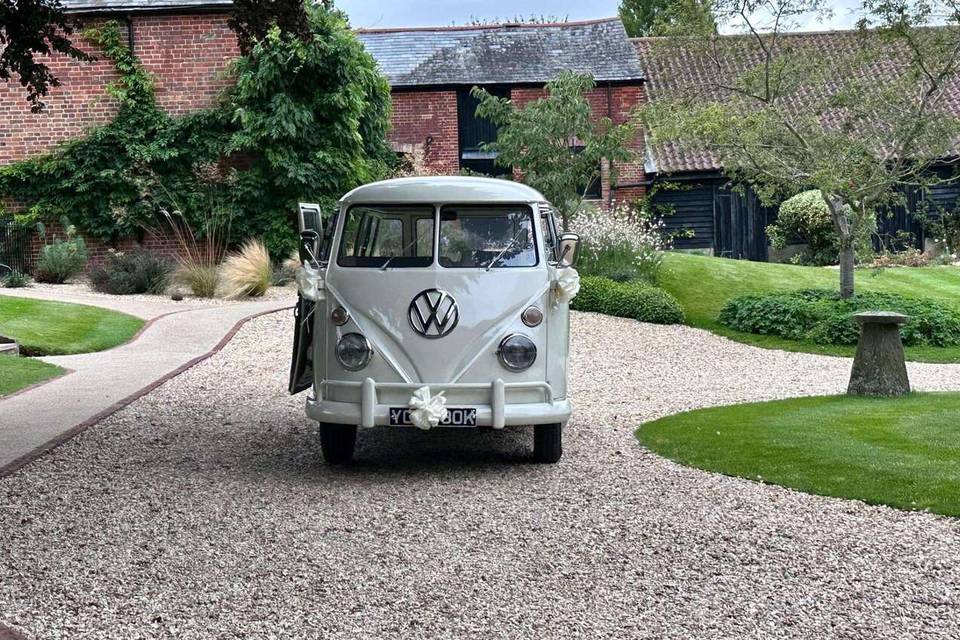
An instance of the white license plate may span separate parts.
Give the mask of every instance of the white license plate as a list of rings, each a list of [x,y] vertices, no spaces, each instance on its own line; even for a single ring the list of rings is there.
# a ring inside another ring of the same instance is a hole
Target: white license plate
[[[477,408],[447,408],[447,418],[440,422],[440,426],[463,427],[473,427],[477,426]],[[411,409],[404,407],[391,407],[389,410],[389,426],[412,426],[413,423],[410,418]]]

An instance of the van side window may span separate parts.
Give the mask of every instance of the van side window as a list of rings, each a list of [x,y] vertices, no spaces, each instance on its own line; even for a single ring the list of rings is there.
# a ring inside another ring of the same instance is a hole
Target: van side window
[[[541,212],[540,219],[542,234],[546,247],[548,262],[555,263],[558,261],[559,251],[559,244],[554,213],[553,209],[541,204]]]

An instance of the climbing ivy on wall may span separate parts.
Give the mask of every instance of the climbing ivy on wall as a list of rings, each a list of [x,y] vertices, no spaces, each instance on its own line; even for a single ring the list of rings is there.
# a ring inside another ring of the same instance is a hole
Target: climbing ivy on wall
[[[175,119],[157,106],[152,78],[126,46],[120,26],[111,22],[83,33],[115,64],[120,78],[106,88],[119,109],[110,123],[91,129],[84,137],[65,143],[52,152],[0,168],[0,197],[10,198],[30,208],[31,215],[42,220],[56,220],[65,214],[81,231],[103,240],[115,240],[155,225],[161,208],[181,211],[188,221],[201,221],[212,207],[232,214],[233,241],[260,236],[277,259],[295,247],[295,204],[302,199],[329,206],[348,189],[383,175],[393,159],[385,140],[389,119],[389,87],[340,14],[317,5],[309,8],[312,40],[273,29],[233,66],[235,81],[211,108]]]

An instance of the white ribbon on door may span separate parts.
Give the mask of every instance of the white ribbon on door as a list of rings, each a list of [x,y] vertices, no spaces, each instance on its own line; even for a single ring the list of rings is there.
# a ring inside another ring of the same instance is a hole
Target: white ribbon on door
[[[324,290],[325,286],[322,271],[314,268],[305,261],[302,266],[297,270],[295,278],[300,294],[304,299],[316,302],[325,299]]]
[[[555,278],[552,286],[554,306],[570,302],[577,294],[580,288],[580,278],[577,270],[572,267],[567,267],[555,270]]]

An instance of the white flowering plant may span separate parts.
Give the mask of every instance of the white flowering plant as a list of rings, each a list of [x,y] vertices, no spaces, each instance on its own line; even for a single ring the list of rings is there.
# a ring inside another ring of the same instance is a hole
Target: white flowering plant
[[[663,258],[663,252],[672,247],[672,236],[666,231],[663,218],[641,205],[619,204],[609,209],[594,207],[581,209],[574,217],[571,224],[572,230],[580,235],[581,247],[578,268],[584,275],[604,276],[619,281],[642,279],[655,284]]]

